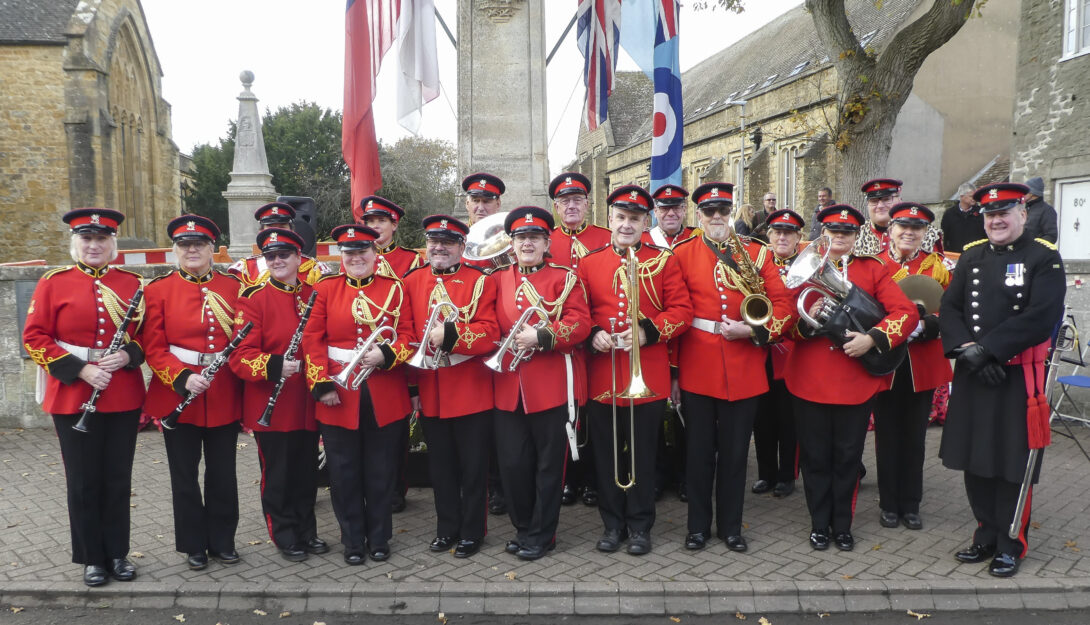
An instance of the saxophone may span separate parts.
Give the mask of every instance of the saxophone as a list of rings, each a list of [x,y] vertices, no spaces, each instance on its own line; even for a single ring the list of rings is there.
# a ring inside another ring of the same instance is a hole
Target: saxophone
[[[728,249],[731,257],[735,259],[739,268],[738,275],[740,280],[736,286],[744,296],[740,309],[743,321],[753,327],[763,327],[772,317],[773,308],[770,299],[766,296],[764,288],[764,281],[735,231],[733,227],[736,215],[732,214],[728,226]]]

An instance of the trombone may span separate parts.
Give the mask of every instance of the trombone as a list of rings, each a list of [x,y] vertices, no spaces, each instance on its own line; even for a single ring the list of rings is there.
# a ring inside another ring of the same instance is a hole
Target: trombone
[[[417,350],[408,362],[409,365],[417,368],[433,370],[450,365],[449,354],[438,347],[433,347],[428,337],[438,320],[443,309],[449,309],[449,315],[444,321],[459,322],[459,310],[454,304],[448,301],[440,301],[435,304],[420,337],[420,343]]]
[[[498,351],[483,363],[490,368],[498,373],[504,371],[503,360],[507,353],[512,353],[512,360],[506,371],[513,372],[523,362],[528,361],[532,356],[532,350],[517,349],[515,345],[515,337],[524,324],[528,323],[532,314],[536,313],[541,316],[541,320],[533,326],[536,330],[545,327],[549,315],[542,307],[534,305],[525,310],[520,317],[514,324],[508,334],[500,344]]]
[[[375,329],[364,343],[354,351],[350,359],[345,365],[342,371],[332,378],[333,382],[345,389],[352,391],[358,390],[360,386],[371,374],[374,370],[374,366],[363,366],[353,378],[353,373],[369,350],[376,345],[391,344],[397,341],[397,332],[393,327],[386,325]],[[384,334],[390,335],[385,339],[381,339]]]
[[[633,400],[652,397],[656,395],[645,383],[642,373],[639,340],[639,321],[640,285],[638,273],[639,267],[634,249],[630,247],[627,252],[625,271],[629,292],[628,297],[629,327],[631,331],[631,345],[629,353],[630,375],[629,383],[625,390],[618,395],[616,385],[616,351],[622,346],[615,330],[616,318],[610,318],[611,350],[611,392],[613,443],[614,477],[616,486],[625,491],[635,486],[636,480],[635,419],[634,403],[629,402],[629,436],[628,447],[630,459],[628,482],[621,483],[619,462],[620,448],[618,441],[617,398]]]

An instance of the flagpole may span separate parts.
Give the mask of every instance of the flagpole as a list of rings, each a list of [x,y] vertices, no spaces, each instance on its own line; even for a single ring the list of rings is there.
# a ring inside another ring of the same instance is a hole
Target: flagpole
[[[546,67],[551,61],[551,60],[577,20],[578,16],[578,10],[573,15],[571,19],[558,40],[548,55],[546,61]]]

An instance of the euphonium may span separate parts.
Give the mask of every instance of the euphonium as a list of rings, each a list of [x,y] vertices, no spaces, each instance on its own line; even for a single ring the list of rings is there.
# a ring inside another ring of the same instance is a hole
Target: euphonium
[[[353,373],[369,350],[377,344],[391,344],[397,341],[397,332],[392,326],[381,326],[374,330],[364,343],[354,351],[352,356],[340,373],[333,377],[332,381],[344,388],[353,391],[358,390],[360,386],[371,374],[374,369],[373,365],[361,367],[358,374],[353,377]],[[386,339],[381,338],[384,333],[390,336]]]
[[[449,366],[449,354],[438,348],[432,347],[429,337],[430,332],[439,321],[439,317],[444,309],[449,309],[450,313],[444,321],[452,321],[457,322],[459,318],[458,308],[452,303],[448,301],[441,301],[436,303],[420,336],[420,343],[417,350],[408,362],[409,365],[419,368],[432,370],[445,366]]]
[[[762,327],[772,318],[773,308],[770,299],[766,296],[764,288],[764,280],[760,275],[754,263],[742,244],[732,225],[735,217],[732,212],[728,226],[728,249],[731,256],[736,259],[739,271],[740,283],[736,285],[744,295],[740,308],[742,319],[746,324],[755,327]]]
[[[530,359],[533,355],[525,350],[515,348],[515,337],[523,325],[529,322],[531,315],[535,313],[541,315],[541,320],[533,326],[536,330],[543,328],[547,322],[548,314],[541,306],[532,306],[523,312],[519,319],[515,322],[508,334],[500,344],[498,351],[485,362],[486,366],[497,372],[503,372],[503,359],[507,353],[512,353],[512,362],[507,366],[507,371],[515,371],[519,364]]]

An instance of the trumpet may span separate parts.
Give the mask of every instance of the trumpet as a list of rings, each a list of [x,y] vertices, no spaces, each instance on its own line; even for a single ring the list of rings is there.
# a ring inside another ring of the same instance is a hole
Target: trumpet
[[[541,306],[532,306],[525,310],[512,327],[509,333],[500,344],[499,350],[484,363],[489,368],[499,373],[503,371],[503,360],[507,353],[512,353],[512,360],[506,371],[513,372],[523,362],[528,361],[532,356],[531,350],[521,349],[515,349],[515,337],[524,324],[528,323],[532,314],[536,313],[541,316],[541,320],[532,327],[536,329],[541,329],[547,324],[548,314]]]
[[[360,386],[371,374],[375,366],[363,366],[353,378],[353,373],[369,350],[376,345],[391,344],[397,341],[397,331],[392,327],[387,325],[376,328],[364,343],[354,351],[352,356],[340,373],[333,377],[332,381],[343,388],[352,391],[358,390]],[[390,336],[386,339],[381,339],[384,333]]]
[[[439,321],[439,317],[444,308],[449,309],[450,313],[444,322],[448,321],[459,322],[459,310],[454,304],[448,301],[441,301],[436,303],[421,334],[419,347],[407,364],[419,368],[433,370],[450,365],[449,354],[440,348],[432,346],[429,337],[430,332]]]

